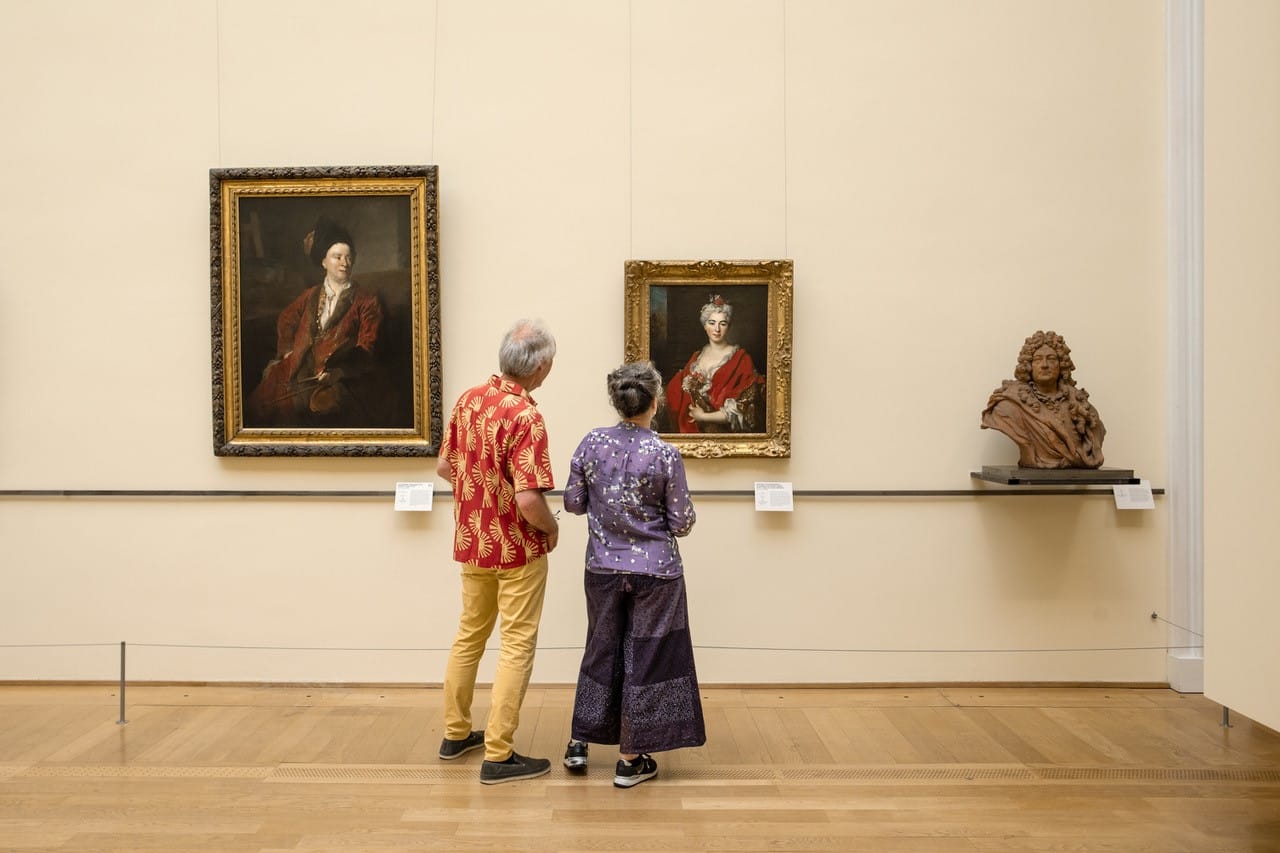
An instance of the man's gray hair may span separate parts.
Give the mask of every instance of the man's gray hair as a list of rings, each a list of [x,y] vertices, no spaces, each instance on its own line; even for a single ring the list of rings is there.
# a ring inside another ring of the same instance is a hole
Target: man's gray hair
[[[556,356],[556,343],[554,338],[541,320],[533,319],[521,319],[514,324],[503,337],[499,352],[499,368],[503,374],[518,379],[530,377],[541,367]]]

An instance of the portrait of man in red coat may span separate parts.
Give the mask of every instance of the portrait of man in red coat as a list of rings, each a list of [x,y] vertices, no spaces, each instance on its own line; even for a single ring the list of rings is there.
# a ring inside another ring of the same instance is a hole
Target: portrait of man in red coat
[[[427,456],[436,454],[442,428],[437,191],[436,166],[278,167],[210,170],[211,352],[213,451],[216,456]]]
[[[383,304],[375,290],[363,286],[353,277],[357,256],[356,241],[344,226],[323,215],[302,240],[303,250],[315,266],[317,283],[305,288],[277,315],[274,353],[245,402],[244,419],[246,427],[308,428],[382,426],[386,418],[387,388],[378,355],[385,321]]]

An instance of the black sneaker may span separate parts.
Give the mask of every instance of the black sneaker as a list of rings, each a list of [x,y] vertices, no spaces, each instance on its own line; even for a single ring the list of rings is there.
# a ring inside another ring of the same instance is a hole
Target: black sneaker
[[[584,742],[570,739],[565,752],[563,762],[565,767],[572,771],[586,771],[588,762],[588,745]]]
[[[507,760],[500,762],[486,760],[482,763],[480,773],[480,783],[490,785],[537,777],[549,773],[550,761],[546,759],[534,758],[519,755],[513,751]]]
[[[472,731],[468,736],[462,739],[454,740],[446,738],[442,740],[439,752],[439,758],[446,760],[456,759],[469,752],[484,746],[484,731]]]
[[[656,776],[658,771],[657,764],[649,754],[640,754],[637,758],[629,762],[620,759],[617,763],[615,773],[614,786],[624,788],[632,787]]]

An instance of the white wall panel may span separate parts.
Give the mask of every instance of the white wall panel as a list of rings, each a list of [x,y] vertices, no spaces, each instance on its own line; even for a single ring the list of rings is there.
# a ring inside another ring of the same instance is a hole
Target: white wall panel
[[[1160,3],[831,2],[788,4],[788,187],[791,253],[796,256],[796,467],[808,472],[820,467],[826,485],[858,483],[866,488],[963,487],[977,465],[1016,463],[1016,447],[1002,435],[978,427],[989,392],[1011,376],[1022,340],[1039,328],[1059,331],[1073,349],[1078,383],[1089,391],[1107,427],[1106,464],[1134,469],[1161,485],[1164,472],[1164,362],[1163,17]],[[839,391],[857,417],[831,417],[832,371],[842,376]],[[829,454],[833,442],[876,451]]]
[[[560,350],[555,370],[537,397],[548,419],[556,458],[565,461],[586,426],[572,401],[583,400],[592,423],[606,415],[603,375],[621,356],[622,263],[625,255],[628,209],[626,178],[626,4],[576,0],[552,4],[498,3],[447,3],[442,6],[437,128],[442,192],[442,337],[446,346],[444,391],[449,404],[464,389],[496,371],[499,338],[514,319],[524,316],[543,317],[558,337]]]
[[[639,259],[734,259],[781,258],[786,254],[785,221],[784,6],[777,0],[715,0],[693,3],[672,0],[632,3],[631,78],[631,175],[634,203],[631,255]]]
[[[410,165],[432,163],[436,1],[432,0],[379,0],[362,5],[357,14],[349,4],[311,0],[218,0],[219,165],[228,167],[281,166]]]
[[[1205,535],[1205,695],[1274,728],[1280,728],[1280,629],[1272,610],[1280,595],[1280,562],[1274,542],[1275,523],[1280,511],[1274,480],[1280,466],[1274,426],[1280,411],[1272,380],[1280,368],[1280,352],[1275,343],[1276,320],[1280,315],[1280,243],[1280,68],[1280,8],[1269,2],[1207,3],[1205,22]]]
[[[74,488],[128,488],[170,483],[174,465],[188,471],[203,464],[209,383],[206,169],[214,157],[217,101],[212,6],[189,8],[155,0],[131,0],[106,6],[90,2],[22,5],[22,23],[0,60],[6,117],[0,176],[5,191],[0,216],[6,262],[0,276],[0,393],[4,400],[0,442],[0,469],[10,487],[35,489],[53,481]]]

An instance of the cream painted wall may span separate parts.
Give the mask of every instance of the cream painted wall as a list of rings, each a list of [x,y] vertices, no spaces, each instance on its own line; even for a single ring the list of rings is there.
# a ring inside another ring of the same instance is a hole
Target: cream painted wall
[[[447,401],[495,369],[497,337],[516,315],[542,315],[557,333],[561,354],[540,398],[560,478],[580,435],[609,419],[602,378],[622,355],[622,263],[629,258],[794,258],[795,266],[794,456],[787,460],[689,460],[694,489],[743,489],[759,479],[792,481],[797,489],[968,489],[977,466],[1015,462],[1014,445],[977,427],[988,392],[1011,374],[1022,338],[1041,327],[1061,331],[1074,349],[1078,375],[1108,424],[1107,461],[1165,485],[1164,6],[1159,2],[753,0],[373,3],[353,13],[349,4],[207,0],[197,3],[76,1],[15,7],[26,33],[1,60],[10,125],[0,169],[6,192],[0,212],[8,262],[0,272],[0,488],[389,490],[396,481],[431,478],[434,459],[215,459],[209,422],[208,168],[429,162],[440,165],[443,381]],[[1051,681],[1164,682],[1164,631],[1147,617],[1167,600],[1165,511],[1118,513],[1107,496],[799,500],[794,515],[756,514],[749,499],[703,497],[698,528],[685,546],[694,633],[704,682]],[[126,640],[133,679],[438,682],[458,611],[447,501],[431,514],[393,514],[389,500],[0,499],[0,533],[11,592],[0,605],[0,679],[113,679],[120,640]],[[566,518],[544,618],[535,682],[573,682],[583,633],[580,520]]]
[[[1267,379],[1280,368],[1280,355],[1274,343],[1276,318],[1280,316],[1280,245],[1280,51],[1280,7],[1270,1],[1209,3],[1205,19],[1205,410],[1205,695],[1272,727],[1280,727],[1280,629],[1271,609],[1280,597],[1280,564],[1274,544],[1274,526],[1280,507],[1272,479],[1280,464],[1272,427],[1280,411]]]

